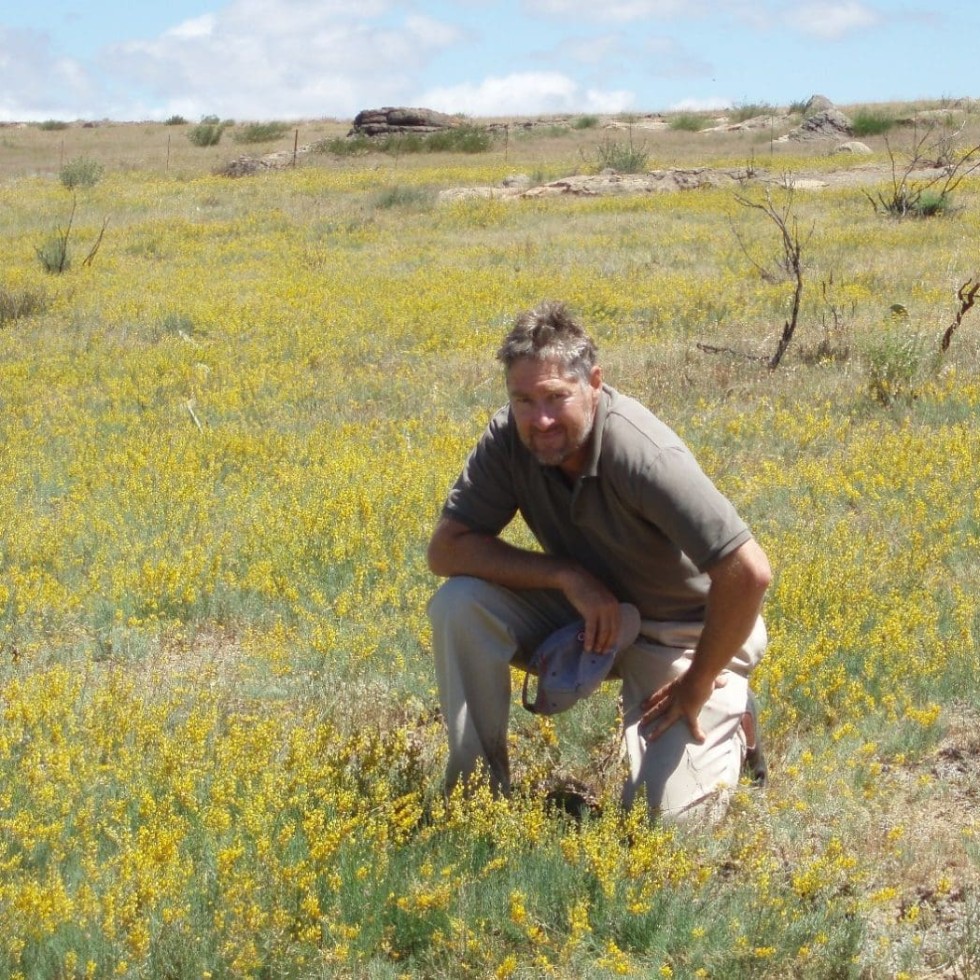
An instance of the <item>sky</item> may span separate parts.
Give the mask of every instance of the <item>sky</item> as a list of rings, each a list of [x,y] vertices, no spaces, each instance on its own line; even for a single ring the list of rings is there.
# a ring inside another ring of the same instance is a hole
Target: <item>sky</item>
[[[838,104],[980,97],[980,73],[972,46],[980,28],[980,5],[973,0],[579,0],[123,0],[0,0],[0,122],[59,120],[164,120],[176,114],[195,122],[207,114],[244,121],[352,118],[359,110],[393,106],[422,107],[474,117],[562,114],[639,113],[708,109],[763,103],[782,107],[820,93]]]

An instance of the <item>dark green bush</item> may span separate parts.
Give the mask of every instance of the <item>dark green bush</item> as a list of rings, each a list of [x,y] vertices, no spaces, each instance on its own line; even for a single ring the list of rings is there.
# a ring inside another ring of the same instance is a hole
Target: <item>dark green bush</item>
[[[696,132],[701,131],[706,127],[708,120],[704,117],[696,113],[683,112],[671,117],[668,122],[668,128],[675,131]]]
[[[382,209],[399,207],[423,210],[428,209],[434,202],[435,194],[432,188],[395,185],[380,192],[375,199],[375,206]]]
[[[427,134],[422,141],[422,149],[426,152],[450,152],[479,153],[488,151],[492,144],[492,137],[489,131],[483,127],[471,125],[465,125]]]
[[[216,117],[205,117],[203,121],[188,131],[187,136],[192,144],[199,147],[207,147],[217,145],[220,141],[226,125],[218,121]]]
[[[83,157],[77,157],[64,164],[60,170],[59,177],[63,186],[69,190],[73,190],[79,187],[92,187],[102,178],[104,167],[96,161]]]
[[[585,115],[577,118],[572,124],[572,128],[578,130],[592,129],[597,127],[599,124],[599,117],[594,115]]]
[[[38,128],[45,131],[54,131],[67,129],[69,125],[67,122],[59,120],[50,119],[44,121],[39,124]]]
[[[629,174],[640,173],[646,170],[649,157],[648,153],[644,147],[634,145],[631,135],[629,140],[625,142],[606,140],[598,146],[596,152],[599,169],[611,169],[620,173]]]
[[[360,134],[344,138],[336,137],[321,142],[315,147],[316,151],[343,157],[377,153],[384,153],[395,156],[418,153],[435,152],[452,152],[475,153],[489,151],[493,142],[492,134],[486,129],[476,126],[462,126],[424,134],[409,133],[370,137]]]
[[[852,117],[852,134],[857,137],[866,137],[886,134],[897,124],[895,118],[888,113],[880,110],[860,109]]]
[[[271,142],[282,138],[289,131],[289,126],[282,122],[257,122],[244,125],[233,134],[234,141],[239,143],[248,144]]]
[[[164,123],[164,125],[170,126],[187,125],[187,119],[180,115],[175,114],[169,117]]]
[[[35,250],[38,258],[45,271],[52,274],[60,274],[66,271],[71,265],[68,244],[68,238],[66,234],[52,236]]]

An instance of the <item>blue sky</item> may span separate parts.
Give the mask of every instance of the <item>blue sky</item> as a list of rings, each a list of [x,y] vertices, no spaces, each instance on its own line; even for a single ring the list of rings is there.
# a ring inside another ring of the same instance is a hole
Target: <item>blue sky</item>
[[[739,0],[419,0],[55,0],[0,0],[0,121],[63,119],[152,120],[180,114],[193,121],[208,113],[240,120],[350,118],[360,109],[394,105],[420,106],[478,117],[556,113],[649,112],[766,102],[782,106],[819,92],[839,104],[980,96],[980,75],[972,48],[980,26],[980,6],[969,0]]]

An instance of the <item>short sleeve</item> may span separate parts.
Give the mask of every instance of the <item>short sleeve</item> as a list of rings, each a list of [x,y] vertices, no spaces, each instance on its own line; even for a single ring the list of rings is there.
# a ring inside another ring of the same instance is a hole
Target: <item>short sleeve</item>
[[[513,435],[509,422],[509,409],[504,408],[494,416],[466,461],[462,471],[450,491],[443,508],[443,514],[461,522],[474,530],[497,536],[514,517],[518,508],[513,472]]]
[[[749,529],[730,502],[704,473],[690,452],[684,446],[672,446],[657,454],[635,491],[637,502],[645,518],[658,527],[692,562],[700,571],[704,571],[750,538]]]

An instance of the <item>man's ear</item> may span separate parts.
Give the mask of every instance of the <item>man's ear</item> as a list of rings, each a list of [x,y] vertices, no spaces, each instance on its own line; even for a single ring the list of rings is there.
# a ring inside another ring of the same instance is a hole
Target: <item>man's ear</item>
[[[594,389],[599,390],[602,386],[602,371],[600,365],[594,365],[590,372],[589,381],[589,386]]]

